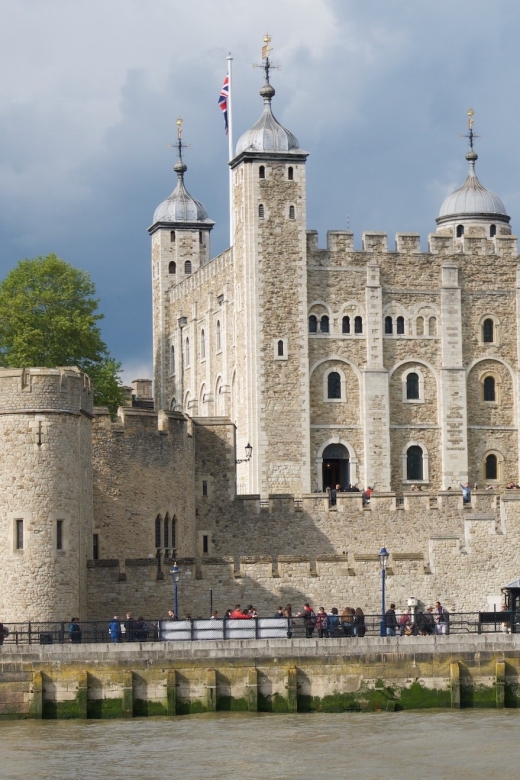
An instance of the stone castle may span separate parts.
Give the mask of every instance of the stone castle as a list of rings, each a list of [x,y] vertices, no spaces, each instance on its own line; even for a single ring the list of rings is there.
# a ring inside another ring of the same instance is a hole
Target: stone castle
[[[267,67],[261,118],[239,139],[231,165],[233,245],[211,260],[210,235],[213,224],[202,204],[187,193],[180,137],[176,189],[156,210],[151,228],[154,350],[154,403],[121,408],[115,424],[105,409],[93,408],[90,380],[76,369],[0,369],[0,433],[3,446],[0,473],[0,515],[3,531],[3,564],[0,570],[0,617],[4,622],[99,618],[129,609],[150,617],[164,615],[172,602],[171,563],[180,563],[180,606],[194,615],[208,615],[210,600],[221,613],[236,601],[255,603],[262,613],[273,614],[278,603],[311,601],[329,606],[361,605],[367,612],[378,612],[380,593],[379,547],[390,550],[389,597],[403,606],[411,595],[426,603],[440,598],[451,611],[483,610],[500,603],[500,587],[519,574],[520,492],[503,490],[506,483],[519,481],[520,272],[517,246],[504,205],[476,177],[471,115],[467,180],[444,201],[426,253],[416,233],[397,233],[395,250],[389,250],[386,233],[365,232],[358,251],[350,231],[328,231],[326,249],[319,249],[317,233],[306,229],[306,153],[274,116]],[[342,492],[330,507],[326,488],[356,484],[376,487],[370,505],[363,506],[360,492]],[[470,506],[463,506],[459,485],[476,482]],[[150,394],[145,381],[136,386],[136,395]]]

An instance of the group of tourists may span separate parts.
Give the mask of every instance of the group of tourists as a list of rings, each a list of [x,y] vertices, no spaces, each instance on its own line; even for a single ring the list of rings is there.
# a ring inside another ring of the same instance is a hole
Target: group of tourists
[[[148,637],[150,630],[142,615],[135,620],[129,611],[124,620],[120,620],[119,615],[115,614],[109,625],[109,634],[111,642],[116,643],[124,641],[145,641]]]
[[[316,613],[309,603],[305,603],[302,611],[296,614],[295,618],[302,618],[306,637],[311,638],[316,628],[319,638],[344,636],[355,637],[364,637],[366,632],[365,616],[361,608],[346,607],[340,613],[337,607],[332,607],[329,614],[322,605]],[[292,620],[289,626],[293,625]]]
[[[389,609],[385,611],[384,621],[384,625],[386,636],[413,636],[446,635],[449,630],[449,620],[450,618],[448,610],[437,601],[434,608],[430,606],[424,611],[420,608],[412,615],[409,609],[405,609],[398,619],[397,615],[395,603],[391,603]]]
[[[340,493],[350,492],[361,493],[363,506],[369,505],[371,496],[374,491],[374,487],[369,486],[362,491],[357,484],[353,485],[350,483],[344,487],[338,484],[331,488],[327,488],[329,495],[329,502],[330,506],[335,506],[337,503],[337,494]]]

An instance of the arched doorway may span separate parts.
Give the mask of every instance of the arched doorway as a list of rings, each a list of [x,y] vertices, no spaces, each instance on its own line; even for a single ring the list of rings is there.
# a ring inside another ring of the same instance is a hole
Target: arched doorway
[[[335,487],[338,483],[344,490],[348,485],[350,480],[349,453],[346,447],[339,443],[334,443],[327,446],[322,455],[323,461],[322,465],[323,485],[323,490]]]

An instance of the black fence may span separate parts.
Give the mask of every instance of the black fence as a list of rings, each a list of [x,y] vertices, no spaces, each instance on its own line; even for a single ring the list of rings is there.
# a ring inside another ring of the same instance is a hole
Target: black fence
[[[108,620],[84,621],[79,624],[79,630],[70,631],[70,622],[37,622],[4,624],[4,645],[129,642],[182,641],[287,638],[302,638],[307,636],[327,638],[381,636],[381,615],[365,615],[364,626],[356,626],[339,618],[339,624],[321,627],[305,625],[302,618],[254,618],[241,620],[233,619],[148,620],[141,624],[131,624],[121,621],[121,635],[113,637],[110,633]],[[483,612],[479,613],[451,613],[448,623],[427,626],[420,630],[420,625],[410,624],[397,630],[395,634],[424,635],[503,633],[520,633],[520,613],[500,612]]]

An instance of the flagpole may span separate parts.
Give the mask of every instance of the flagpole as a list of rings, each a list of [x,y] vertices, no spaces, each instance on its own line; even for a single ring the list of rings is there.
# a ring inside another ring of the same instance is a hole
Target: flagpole
[[[227,108],[228,112],[228,151],[229,160],[230,162],[234,155],[233,134],[233,119],[232,110],[233,106],[232,97],[232,63],[233,59],[230,52],[227,57],[229,86],[229,92]],[[229,208],[230,230],[230,246],[233,246],[234,242],[234,230],[233,207],[232,184],[232,171],[230,167],[229,172]]]

